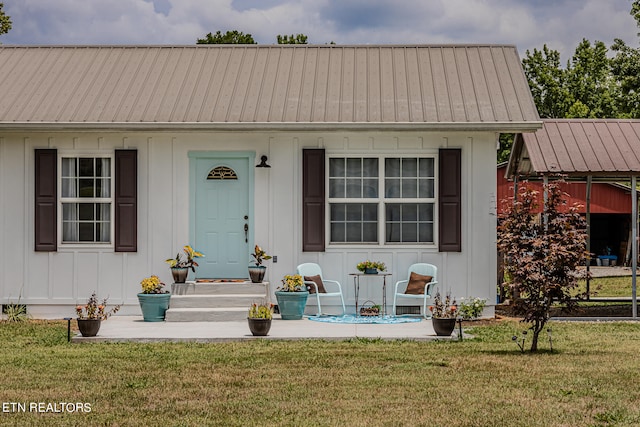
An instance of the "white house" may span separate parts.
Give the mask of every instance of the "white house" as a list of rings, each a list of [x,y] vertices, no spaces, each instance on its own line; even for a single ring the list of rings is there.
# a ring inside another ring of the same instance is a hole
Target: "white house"
[[[387,283],[406,278],[408,266],[418,261],[438,265],[439,288],[459,297],[478,296],[495,302],[496,282],[495,152],[499,132],[534,132],[541,124],[514,46],[479,45],[417,46],[198,45],[194,46],[1,46],[0,56],[0,303],[23,302],[35,318],[72,316],[72,306],[94,292],[126,305],[122,313],[139,313],[136,295],[141,279],[154,273],[170,284],[172,275],[164,262],[188,243],[206,255],[196,272],[199,278],[245,278],[254,243],[278,258],[267,262],[267,280],[276,283],[303,262],[318,262],[327,277],[342,282],[347,305],[355,305],[351,274],[359,260],[383,260],[393,274]],[[361,289],[360,301],[380,298],[380,286]],[[258,167],[264,159],[270,167]]]

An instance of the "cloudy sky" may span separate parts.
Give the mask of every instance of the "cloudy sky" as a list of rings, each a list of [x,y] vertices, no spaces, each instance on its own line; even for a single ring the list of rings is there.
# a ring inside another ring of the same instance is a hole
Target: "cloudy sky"
[[[275,43],[277,34],[307,34],[310,43],[365,44],[499,43],[516,44],[522,57],[527,49],[540,48],[545,44],[561,52],[563,62],[568,59],[581,39],[601,40],[609,47],[615,38],[620,38],[634,47],[638,45],[638,28],[629,13],[632,0],[107,0],[0,0],[4,2],[4,11],[12,18],[13,30],[0,37],[0,43],[7,44],[191,44],[209,32],[235,30],[252,34],[259,44]]]

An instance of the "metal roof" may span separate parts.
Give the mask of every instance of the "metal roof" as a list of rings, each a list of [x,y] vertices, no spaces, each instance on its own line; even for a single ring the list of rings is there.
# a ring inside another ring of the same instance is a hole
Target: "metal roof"
[[[529,131],[540,128],[540,121],[515,47],[494,45],[394,46],[230,45],[154,46],[3,46],[0,51],[0,128],[117,127],[142,127],[275,126],[380,126],[481,129]]]
[[[516,137],[507,169],[507,175],[511,177],[515,175],[526,176],[538,174],[562,174],[572,176],[624,177],[640,173],[640,120],[604,119],[570,119],[564,120],[544,119],[542,128],[534,133],[520,134]]]

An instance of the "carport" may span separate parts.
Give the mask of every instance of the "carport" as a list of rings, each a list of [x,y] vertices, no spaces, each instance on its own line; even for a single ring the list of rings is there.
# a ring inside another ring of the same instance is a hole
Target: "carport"
[[[631,244],[632,294],[632,317],[637,318],[636,276],[638,255],[638,219],[637,178],[640,173],[640,120],[602,119],[545,119],[541,129],[533,133],[516,135],[506,172],[507,179],[514,180],[516,188],[519,180],[541,180],[546,184],[551,179],[562,177],[569,181],[579,181],[586,182],[586,210],[587,230],[589,237],[587,250],[591,251],[590,242],[591,226],[590,209],[591,186],[594,181],[607,182],[630,182],[632,207],[631,233],[636,244]],[[587,279],[587,292],[589,292],[589,279]],[[588,272],[590,262],[586,266]]]

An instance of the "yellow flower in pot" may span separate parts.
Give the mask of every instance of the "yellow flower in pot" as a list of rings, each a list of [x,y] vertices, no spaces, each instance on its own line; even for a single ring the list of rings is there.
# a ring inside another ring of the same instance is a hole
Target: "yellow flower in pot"
[[[303,277],[298,273],[293,275],[285,275],[282,281],[282,285],[275,293],[278,302],[278,306],[282,319],[287,320],[298,320],[302,318],[304,313],[309,292],[307,290]]]
[[[270,330],[274,307],[273,304],[261,303],[253,303],[249,309],[248,318],[248,322],[250,330],[254,336],[266,336]]]
[[[144,321],[155,322],[164,321],[166,311],[169,307],[171,294],[167,290],[163,289],[165,285],[155,274],[151,276],[143,279],[140,283],[142,288],[142,292],[137,294],[143,316]]]

